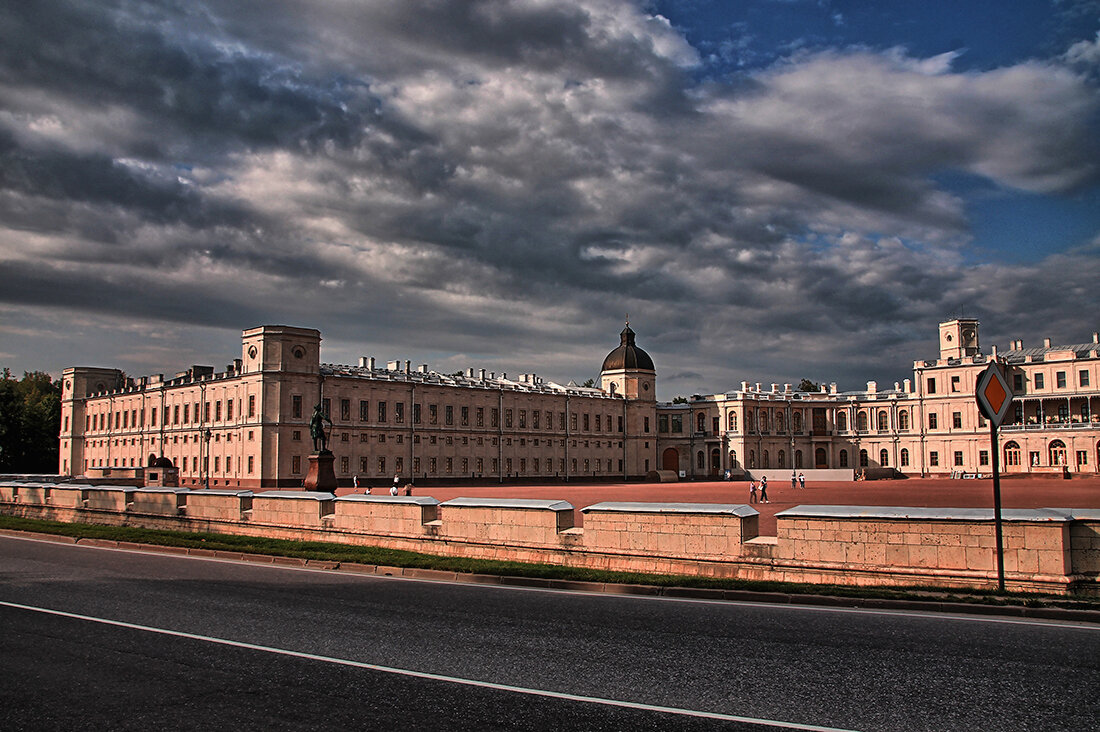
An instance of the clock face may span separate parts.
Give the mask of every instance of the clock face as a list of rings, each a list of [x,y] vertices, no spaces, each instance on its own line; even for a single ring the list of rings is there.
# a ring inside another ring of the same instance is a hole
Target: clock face
[[[962,336],[964,342],[969,343],[973,341],[975,337],[975,332],[972,328],[963,329]]]
[[[294,356],[299,359],[303,358],[305,354],[305,350],[300,346],[296,346],[292,351]]]
[[[255,358],[257,354],[257,350],[255,346],[250,346],[248,350],[248,356],[251,358]]]
[[[953,341],[953,337],[951,333],[947,332],[946,331],[944,335],[945,341],[949,343]]]

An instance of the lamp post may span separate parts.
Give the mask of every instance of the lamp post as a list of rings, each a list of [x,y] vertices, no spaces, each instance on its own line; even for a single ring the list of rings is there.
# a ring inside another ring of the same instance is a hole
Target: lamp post
[[[210,443],[212,433],[210,428],[206,428],[203,433],[203,437],[205,445],[205,452],[203,469],[204,475],[204,488],[209,490],[209,479],[210,467],[209,463]]]

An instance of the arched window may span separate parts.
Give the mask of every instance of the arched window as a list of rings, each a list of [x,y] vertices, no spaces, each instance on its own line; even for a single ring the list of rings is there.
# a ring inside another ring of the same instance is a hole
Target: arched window
[[[770,467],[769,450],[764,450],[762,454],[762,468],[766,469]]]
[[[868,431],[868,416],[866,412],[860,409],[857,414],[857,430],[862,431]]]
[[[900,452],[900,465],[903,467],[907,467],[909,464],[909,452],[907,448],[902,448]]]
[[[898,422],[899,430],[909,430],[909,412],[904,410],[899,412],[898,417]]]
[[[867,467],[869,463],[867,449],[861,449],[859,453],[859,463],[860,467]]]
[[[1049,450],[1049,464],[1053,466],[1056,465],[1066,465],[1067,461],[1066,448],[1064,443],[1060,440],[1056,440],[1050,443]]]
[[[729,453],[729,464],[730,468],[734,468],[737,466],[737,462],[736,451],[731,450]]]
[[[836,418],[836,422],[837,430],[843,432],[848,430],[848,419],[846,411],[838,411]]]
[[[705,469],[705,457],[703,451],[697,451],[697,469]]]
[[[884,448],[880,450],[879,457],[879,462],[882,467],[888,466],[888,450]]]
[[[727,429],[730,431],[737,431],[737,415],[735,411],[731,411],[728,413],[727,424]]]
[[[776,414],[775,422],[776,424],[776,432],[781,434],[784,430],[784,416],[781,412]]]
[[[815,467],[822,468],[827,468],[828,466],[827,451],[822,446],[815,449]]]
[[[762,410],[758,410],[759,420],[759,426],[760,432],[768,432],[768,416],[766,410],[760,409]]]
[[[801,469],[803,466],[803,455],[801,450],[796,450],[794,456],[794,467],[797,469]]]
[[[756,425],[754,418],[754,413],[752,409],[746,409],[745,419],[746,429],[750,432],[754,432]]]
[[[877,430],[888,430],[888,415],[886,410],[879,410],[877,416]]]
[[[838,457],[839,467],[843,468],[848,467],[848,455],[847,450],[841,450]]]
[[[785,467],[785,450],[779,450],[777,456],[777,467],[781,468]]]
[[[697,432],[705,432],[705,413],[699,412],[697,415]]]
[[[1004,445],[1004,462],[1006,466],[1019,466],[1021,463],[1021,450],[1019,444],[1013,440]]]
[[[756,457],[755,450],[749,450],[749,468],[752,469],[756,467]]]
[[[792,430],[796,433],[801,433],[803,429],[802,424],[803,420],[801,411],[795,411],[792,415]]]

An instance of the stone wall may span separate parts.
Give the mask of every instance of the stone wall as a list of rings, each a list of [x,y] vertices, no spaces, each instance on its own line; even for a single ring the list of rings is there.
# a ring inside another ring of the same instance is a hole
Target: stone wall
[[[800,506],[777,513],[777,537],[758,537],[758,512],[746,505],[696,504],[601,503],[583,508],[584,528],[573,526],[573,506],[563,501],[463,498],[441,503],[430,497],[353,495],[339,498],[325,492],[143,489],[80,485],[0,482],[0,513],[54,520],[374,545],[441,555],[545,563],[623,571],[850,585],[994,588],[997,583],[995,539],[991,509],[818,506]],[[1012,590],[1100,594],[1100,511],[1079,509],[1004,510],[1003,516],[1005,582]]]

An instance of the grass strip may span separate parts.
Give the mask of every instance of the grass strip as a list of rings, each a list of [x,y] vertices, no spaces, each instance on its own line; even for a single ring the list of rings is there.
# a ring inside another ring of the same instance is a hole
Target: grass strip
[[[354,545],[199,532],[186,532],[135,527],[61,522],[4,515],[0,515],[0,529],[34,532],[71,537],[131,542],[159,546],[170,546],[299,558],[323,561],[437,570],[449,572],[604,583],[731,590],[808,595],[824,595],[847,598],[876,598],[926,602],[956,602],[1035,607],[1057,607],[1077,609],[1100,610],[1100,598],[1077,597],[977,590],[963,592],[931,587],[911,587],[903,589],[825,585],[771,581],[623,572],[576,567],[435,555],[368,545]]]

